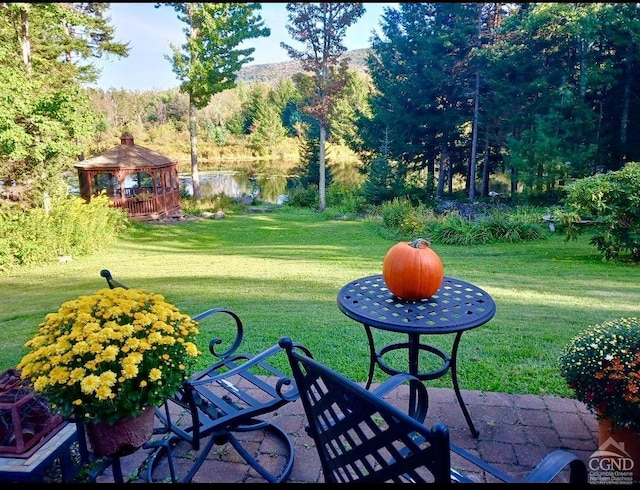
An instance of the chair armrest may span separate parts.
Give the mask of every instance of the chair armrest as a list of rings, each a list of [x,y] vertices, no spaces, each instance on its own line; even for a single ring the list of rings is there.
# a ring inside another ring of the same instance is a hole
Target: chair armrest
[[[416,390],[416,406],[414,411],[409,410],[411,417],[423,424],[428,410],[428,397],[427,390],[423,383],[413,376],[409,374],[402,374],[397,374],[387,379],[371,392],[377,396],[382,398],[400,385],[406,382],[415,381],[414,386]]]
[[[517,483],[516,479],[491,465],[468,451],[450,442],[450,450],[488,473],[502,481],[508,483]],[[452,481],[458,481],[462,483],[470,483],[474,481],[453,469],[451,472]]]
[[[549,483],[564,469],[570,465],[570,483],[586,483],[588,479],[586,465],[578,456],[570,452],[563,450],[554,450],[545,456],[525,478],[521,483]],[[466,459],[495,477],[507,483],[518,483],[520,482],[516,479],[454,444],[450,444],[451,451]],[[474,481],[457,472],[452,469],[452,479],[461,483]]]
[[[265,364],[265,360],[284,350],[277,344],[252,357],[247,354],[239,354],[236,359],[242,359],[246,361],[241,364],[233,367],[230,363],[217,363],[207,368],[192,375],[187,382],[192,386],[214,382],[220,380],[225,380],[237,374],[249,373],[250,368],[259,366],[273,376],[284,379],[290,379],[289,376],[272,367]],[[226,366],[226,370],[219,372],[216,370],[221,366]]]
[[[209,350],[214,357],[225,359],[234,354],[241,344],[243,339],[244,333],[243,323],[237,314],[230,310],[225,308],[212,308],[191,317],[192,320],[200,322],[206,318],[218,313],[226,314],[230,316],[234,319],[236,327],[235,337],[230,348],[221,353],[216,352],[216,346],[222,344],[223,340],[220,338],[214,338],[209,341]]]
[[[105,278],[110,289],[113,289],[117,287],[121,287],[125,289],[129,289],[127,288],[129,287],[119,281],[115,280],[112,276],[109,270],[105,269],[104,269],[100,271],[100,273],[101,277]]]
[[[570,467],[570,483],[587,483],[587,468],[584,462],[576,455],[567,451],[558,449],[553,451],[544,457],[526,477],[524,482],[531,483],[546,483],[550,482],[563,470],[568,466]]]

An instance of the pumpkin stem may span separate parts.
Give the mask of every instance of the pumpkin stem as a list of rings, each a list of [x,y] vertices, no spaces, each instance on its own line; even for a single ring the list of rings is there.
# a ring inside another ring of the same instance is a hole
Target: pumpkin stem
[[[428,239],[422,238],[416,238],[410,245],[414,248],[425,248],[422,246],[430,247],[430,242]]]

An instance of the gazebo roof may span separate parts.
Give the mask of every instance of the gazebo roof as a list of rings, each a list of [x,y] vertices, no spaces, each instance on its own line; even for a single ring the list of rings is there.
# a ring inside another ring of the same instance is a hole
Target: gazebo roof
[[[94,157],[86,159],[74,165],[75,168],[88,170],[95,169],[127,169],[134,170],[142,168],[157,167],[164,167],[176,163],[177,161],[147,148],[134,144],[134,137],[129,133],[124,133],[121,137],[121,144]]]

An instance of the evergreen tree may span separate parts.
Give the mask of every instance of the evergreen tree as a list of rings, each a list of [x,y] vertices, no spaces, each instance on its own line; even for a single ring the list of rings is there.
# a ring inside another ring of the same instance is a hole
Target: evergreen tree
[[[300,161],[294,170],[297,176],[292,183],[293,187],[299,186],[304,188],[319,185],[320,167],[320,125],[317,120],[307,115],[301,115],[300,127],[301,125],[303,133],[300,145]],[[324,160],[328,166],[325,171],[327,187],[331,183],[332,177],[328,157]]]
[[[363,185],[363,193],[367,202],[375,205],[379,205],[386,201],[392,200],[397,195],[394,188],[394,179],[392,166],[390,160],[388,131],[385,131],[385,136],[381,143],[379,151],[371,161],[367,179]]]
[[[330,124],[331,128],[330,139],[332,143],[344,145],[359,138],[355,124],[356,119],[362,114],[367,116],[371,116],[371,113],[368,101],[371,90],[366,80],[354,71],[347,72],[347,82],[342,92],[336,101],[330,117]]]
[[[388,128],[391,153],[399,157],[398,172],[414,172],[426,168],[430,177],[434,176],[436,158],[439,162],[438,197],[442,196],[444,182],[452,182],[453,168],[449,161],[462,161],[470,149],[469,138],[463,131],[463,124],[471,119],[472,107],[469,103],[470,85],[473,73],[468,66],[468,57],[477,34],[477,13],[473,4],[403,4],[397,9],[385,9],[382,25],[383,36],[374,35],[368,64],[376,93],[371,99],[372,119],[361,118],[358,123],[368,148],[374,148],[383,132]]]
[[[282,123],[281,115],[277,105],[266,98],[257,102],[253,112],[253,120],[251,138],[251,142],[258,152],[262,154],[267,153],[273,158],[278,145],[283,141],[287,134],[286,130]]]

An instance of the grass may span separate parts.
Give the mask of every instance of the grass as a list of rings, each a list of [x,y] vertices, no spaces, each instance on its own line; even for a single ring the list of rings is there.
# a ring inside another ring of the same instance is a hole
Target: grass
[[[244,350],[253,354],[277,342],[279,336],[286,335],[310,348],[315,357],[353,379],[365,381],[368,367],[368,350],[364,328],[341,313],[336,306],[337,291],[351,279],[381,272],[383,255],[396,242],[382,236],[375,221],[326,220],[321,213],[284,207],[272,213],[228,214],[225,220],[204,220],[171,224],[134,224],[127,237],[108,250],[68,262],[30,268],[0,278],[0,370],[15,367],[25,352],[23,343],[32,337],[46,314],[57,310],[62,302],[107,286],[99,271],[105,268],[126,284],[160,293],[187,313],[195,314],[211,307],[228,307],[240,315],[246,327]],[[461,388],[503,392],[572,396],[559,374],[556,359],[569,340],[588,325],[624,316],[639,316],[640,268],[637,264],[605,263],[585,235],[574,241],[565,243],[563,234],[557,232],[542,240],[509,244],[462,246],[431,243],[445,265],[445,274],[471,282],[490,293],[498,307],[492,321],[463,335],[459,352],[458,370]],[[229,327],[216,315],[202,325],[200,348],[206,352],[209,339]],[[430,337],[429,341],[442,347],[450,346],[454,336]],[[449,374],[438,380],[427,382],[430,386],[452,386]],[[378,342],[395,339],[392,334],[375,331]],[[423,358],[423,371],[434,358]],[[387,377],[377,370],[375,382]],[[201,366],[210,362],[205,353]]]

